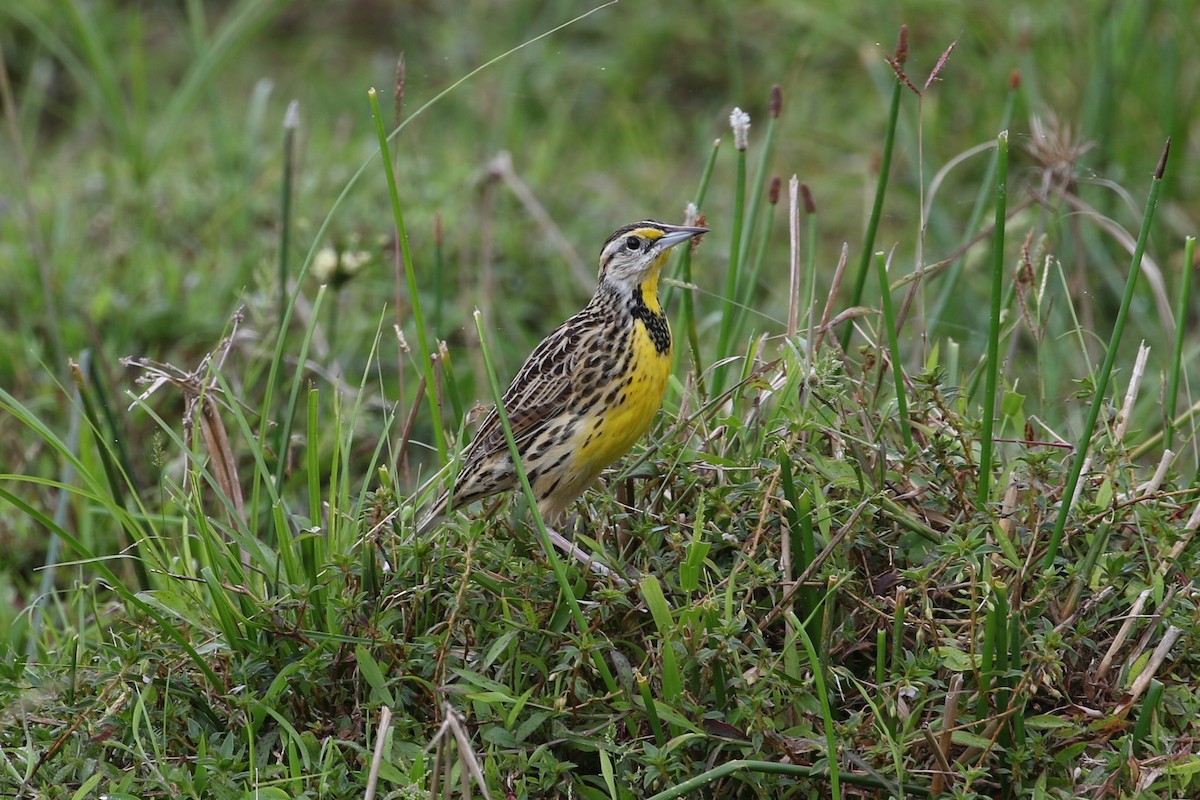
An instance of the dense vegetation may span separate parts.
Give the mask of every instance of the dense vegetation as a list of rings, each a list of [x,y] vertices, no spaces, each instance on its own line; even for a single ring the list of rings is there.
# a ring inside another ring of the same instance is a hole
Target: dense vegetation
[[[1200,201],[1194,132],[1200,65],[1192,56],[1192,0],[1133,3],[842,2],[836,12],[796,2],[608,4],[597,9],[528,2],[389,4],[373,0],[143,4],[111,0],[17,0],[0,5],[5,145],[0,154],[0,615],[0,797],[828,797],[1185,797],[1198,793],[1197,543],[1200,462],[1190,386],[1198,346],[1189,279]],[[664,410],[650,435],[578,502],[564,532],[600,566],[559,554],[520,495],[452,515],[432,538],[413,537],[413,518],[451,474],[475,417],[543,335],[588,298],[599,244],[615,226],[647,216],[679,223],[692,202],[713,232],[668,267],[677,362]],[[738,149],[726,121],[737,106],[752,118],[748,148]]]

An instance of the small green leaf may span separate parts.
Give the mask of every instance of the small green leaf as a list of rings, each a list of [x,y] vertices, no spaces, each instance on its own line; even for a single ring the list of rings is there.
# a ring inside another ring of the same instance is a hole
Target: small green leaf
[[[966,672],[975,668],[975,662],[979,660],[977,657],[973,659],[971,655],[953,647],[947,646],[941,646],[933,648],[944,666],[954,672]]]
[[[390,707],[396,707],[395,700],[387,685],[387,681],[381,668],[365,646],[360,644],[355,647],[356,658],[360,673],[371,688],[377,700]]]
[[[977,735],[964,730],[957,730],[952,732],[952,740],[954,744],[986,750],[1002,751],[1006,748],[989,738]]]
[[[1048,714],[1041,714],[1026,718],[1024,724],[1028,727],[1043,730],[1052,730],[1066,728],[1075,728],[1079,727],[1070,721],[1054,715]]]
[[[1004,392],[1000,406],[1001,414],[1005,417],[1017,417],[1022,413],[1025,396],[1012,390]]]

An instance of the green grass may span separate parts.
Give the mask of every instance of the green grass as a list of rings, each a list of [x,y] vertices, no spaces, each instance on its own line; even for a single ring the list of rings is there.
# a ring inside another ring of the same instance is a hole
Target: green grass
[[[1188,156],[1200,66],[1187,59],[1192,0],[1059,10],[1051,4],[854,3],[835,13],[793,3],[610,5],[575,21],[552,6],[469,1],[451,16],[433,5],[400,12],[367,2],[158,6],[24,0],[0,6],[0,42],[10,78],[0,174],[0,545],[0,797],[583,797],[960,797],[1192,796],[1199,767],[1195,597],[1198,456],[1191,389],[1197,347],[1186,272],[1200,197]],[[587,299],[594,249],[615,226],[648,215],[676,222],[695,199],[713,233],[671,267],[678,360],[662,415],[645,440],[579,501],[565,532],[612,571],[606,576],[547,549],[547,531],[521,492],[451,516],[431,538],[415,539],[412,520],[454,469],[476,403],[489,403],[537,340]],[[763,201],[764,186],[797,173],[821,214]],[[487,167],[504,150],[545,216]],[[824,331],[817,331],[843,242],[853,256]],[[753,119],[746,153],[734,148],[726,120],[736,105]],[[902,77],[886,62],[902,22],[910,30]],[[388,102],[400,51],[406,60],[403,110]],[[316,261],[339,256],[349,268],[319,287]],[[1168,135],[1173,156],[1151,180]],[[294,98],[300,125],[281,124]]]

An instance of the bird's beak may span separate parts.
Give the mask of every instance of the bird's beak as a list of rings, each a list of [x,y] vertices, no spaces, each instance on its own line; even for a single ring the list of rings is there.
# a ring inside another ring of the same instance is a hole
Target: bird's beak
[[[655,247],[660,251],[668,249],[673,246],[697,236],[708,232],[709,228],[701,227],[671,226],[667,228],[667,233],[655,241]]]

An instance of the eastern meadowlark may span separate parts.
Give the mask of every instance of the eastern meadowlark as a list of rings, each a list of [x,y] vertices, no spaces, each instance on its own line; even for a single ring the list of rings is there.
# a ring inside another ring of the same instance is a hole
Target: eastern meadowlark
[[[661,405],[670,371],[672,344],[670,328],[658,297],[659,274],[671,247],[707,232],[708,228],[676,226],[644,220],[618,229],[606,240],[600,254],[598,287],[587,306],[563,323],[534,349],[505,393],[503,401],[522,462],[544,519],[555,520],[608,465],[627,452],[647,429]],[[417,528],[422,533],[446,511],[518,486],[518,480],[498,416],[494,408],[483,421],[463,457],[463,466],[452,489],[437,499]]]

